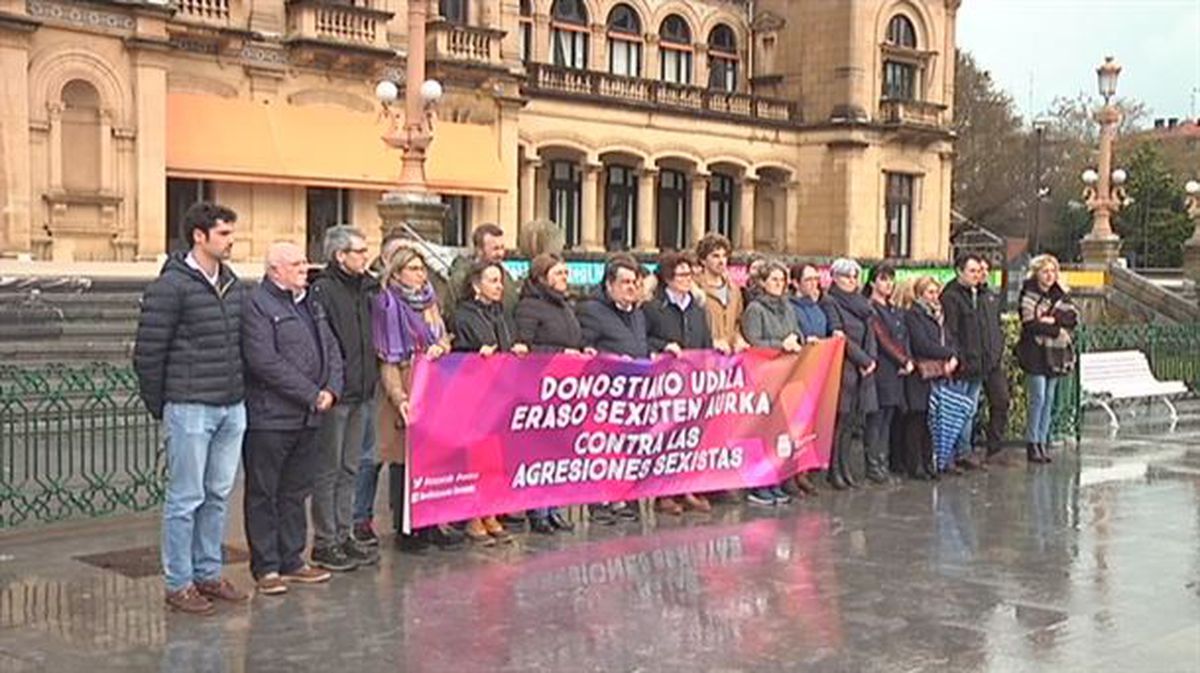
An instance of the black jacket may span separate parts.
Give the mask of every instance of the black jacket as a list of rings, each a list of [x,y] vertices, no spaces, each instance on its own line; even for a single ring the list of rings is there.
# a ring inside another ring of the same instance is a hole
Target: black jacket
[[[924,308],[917,303],[903,315],[908,334],[913,360],[947,360],[959,356],[949,335]],[[905,382],[905,391],[908,410],[914,412],[925,412],[928,408],[928,400],[931,390],[931,382],[922,379],[918,372],[914,372]]]
[[[247,428],[255,430],[296,430],[320,426],[321,416],[314,407],[320,390],[328,390],[340,399],[343,389],[343,362],[338,344],[322,306],[309,294],[297,305],[290,292],[281,289],[266,277],[249,295],[243,320],[242,345],[247,371]]]
[[[1048,365],[1046,348],[1036,342],[1035,337],[1042,336],[1053,338],[1058,336],[1062,329],[1073,330],[1077,325],[1077,313],[1073,311],[1055,311],[1054,306],[1064,304],[1070,305],[1070,299],[1058,283],[1043,293],[1035,277],[1026,280],[1021,290],[1018,305],[1020,307],[1021,331],[1016,350],[1018,362],[1023,371],[1030,374],[1046,376],[1055,376]],[[1039,305],[1056,319],[1056,323],[1045,323],[1036,319],[1036,313],[1029,310]]]
[[[177,252],[168,258],[158,278],[149,285],[143,294],[133,358],[141,398],[153,417],[161,420],[165,403],[196,403],[221,406],[239,403],[245,397],[241,354],[241,321],[245,289],[229,267],[222,263],[215,288],[200,271],[189,267],[185,260],[187,252]]]
[[[902,312],[893,307],[872,302],[872,307],[875,311],[876,319],[872,324],[878,347],[877,367],[874,377],[880,407],[896,407],[902,409],[906,406],[904,379],[917,372],[901,376],[900,371],[911,359],[908,332]]]
[[[845,292],[833,285],[823,296],[820,303],[829,318],[830,323],[845,333],[845,357],[843,363],[842,382],[839,399],[839,414],[855,413],[864,414],[873,412],[879,409],[874,374],[863,377],[860,370],[876,360],[878,347],[871,323],[876,319],[867,299],[860,294]]]
[[[1003,350],[1003,335],[999,317],[1000,297],[986,288],[970,288],[956,280],[947,284],[941,295],[941,303],[945,319],[945,327],[949,336],[957,346],[960,365],[956,378],[975,381],[982,380],[991,371],[1000,366]]]
[[[617,354],[637,358],[647,358],[650,353],[647,334],[645,316],[641,308],[636,307],[631,311],[620,310],[610,298],[606,297],[582,301],[577,308],[577,313],[582,330],[584,345],[594,348],[599,352]]]
[[[506,313],[502,303],[498,303],[486,305],[475,299],[465,299],[457,303],[454,319],[456,331],[452,344],[455,352],[476,352],[485,346],[495,346],[498,351],[509,351],[517,341],[515,337],[516,331],[512,321]]]
[[[694,293],[685,311],[681,309],[667,298],[664,291],[643,306],[646,322],[649,347],[652,352],[660,352],[670,343],[675,343],[684,349],[712,349],[713,341],[706,311]]]
[[[517,341],[526,344],[532,352],[558,353],[568,349],[582,350],[584,346],[581,326],[573,308],[566,297],[535,283],[526,283],[515,311]]]
[[[378,283],[368,275],[356,276],[347,273],[335,263],[330,263],[312,284],[310,291],[313,299],[323,308],[333,332],[337,339],[343,361],[344,387],[340,402],[359,403],[372,397],[379,377],[378,363],[374,350],[371,312],[374,294],[378,291]]]

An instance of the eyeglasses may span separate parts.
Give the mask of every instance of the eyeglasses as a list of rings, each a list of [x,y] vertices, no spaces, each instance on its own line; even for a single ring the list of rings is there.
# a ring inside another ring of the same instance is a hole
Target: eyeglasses
[[[359,248],[351,248],[346,251],[348,252],[358,254],[366,254],[369,252],[369,248],[365,247]]]
[[[422,264],[411,264],[403,267],[402,269],[407,271],[414,272],[423,272],[427,271],[427,267]]]
[[[684,278],[693,276],[693,272],[690,270],[676,270],[674,276],[678,278]]]

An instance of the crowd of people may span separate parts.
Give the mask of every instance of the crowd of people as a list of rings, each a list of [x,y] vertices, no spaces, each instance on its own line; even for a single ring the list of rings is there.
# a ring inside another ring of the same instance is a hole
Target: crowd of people
[[[644,359],[706,348],[730,354],[751,347],[798,353],[808,342],[838,336],[846,341],[831,461],[824,475],[810,473],[741,493],[692,493],[658,499],[653,506],[666,516],[709,511],[720,502],[776,507],[819,494],[820,476],[836,491],[893,482],[900,476],[926,481],[982,468],[1001,457],[1009,402],[999,293],[989,285],[987,262],[974,254],[955,260],[956,277],[944,287],[929,274],[897,282],[897,269],[884,263],[868,275],[857,261],[844,258],[832,262],[827,290],[818,266],[757,258],[743,287],[730,274],[731,243],[720,234],[707,234],[689,251],[664,251],[653,274],[630,253],[609,256],[600,286],[573,296],[567,263],[554,253],[537,254],[519,285],[505,267],[504,231],[484,224],[473,232],[473,253],[454,261],[442,292],[436,292],[425,246],[406,239],[387,239],[374,262],[364,234],[348,225],[330,228],[324,239],[324,267],[312,281],[304,249],[286,241],[269,245],[263,279],[252,287],[242,283],[228,266],[237,214],[207,201],[187,210],[181,232],[191,249],[172,255],[143,297],[134,356],[142,400],[164,427],[168,480],[163,516],[162,555],[168,606],[186,612],[207,615],[218,601],[246,601],[250,595],[222,576],[221,544],[240,458],[245,472],[244,519],[256,592],[271,596],[379,561],[380,536],[375,526],[378,483],[386,468],[391,516],[390,535],[400,551],[512,543],[514,527],[549,536],[575,527],[563,512],[550,508],[404,532],[405,432],[409,415],[413,361],[457,351],[489,356],[499,353],[613,354]],[[1053,256],[1036,257],[1018,300],[1022,334],[1016,352],[1028,387],[1027,461],[1049,463],[1050,415],[1059,380],[1073,368],[1072,331],[1079,320]],[[589,505],[586,516],[598,526],[639,520],[637,503],[610,502]],[[988,416],[982,449],[974,449],[974,416],[985,393]],[[310,523],[305,502],[311,502],[312,550],[305,556]]]

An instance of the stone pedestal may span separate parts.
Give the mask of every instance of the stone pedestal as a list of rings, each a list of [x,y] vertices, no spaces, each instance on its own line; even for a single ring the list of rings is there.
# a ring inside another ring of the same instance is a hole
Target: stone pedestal
[[[1200,285],[1200,236],[1194,235],[1184,243],[1183,253],[1183,268],[1185,276]]]
[[[1120,253],[1120,239],[1117,235],[1101,236],[1087,235],[1081,241],[1081,250],[1084,263],[1089,265],[1108,266],[1115,262],[1118,258]]]
[[[397,236],[411,238],[411,233],[402,225],[405,225],[423,239],[431,243],[443,244],[444,228],[448,208],[437,194],[422,192],[388,191],[377,205],[382,222],[382,232],[384,240]]]

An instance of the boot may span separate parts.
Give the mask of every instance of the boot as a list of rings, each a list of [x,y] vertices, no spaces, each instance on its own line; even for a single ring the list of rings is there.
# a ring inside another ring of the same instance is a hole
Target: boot
[[[393,463],[389,465],[388,475],[389,502],[392,515],[392,527],[395,534],[400,535],[403,528],[403,500],[405,477],[405,465]]]
[[[853,489],[859,487],[859,483],[854,478],[853,471],[850,462],[850,457],[848,453],[843,452],[839,452],[838,459],[838,469],[842,479],[849,488]]]
[[[827,479],[830,485],[833,489],[841,491],[849,488],[842,476],[841,472],[836,463],[830,466],[827,475]]]
[[[1042,463],[1051,463],[1052,459],[1049,454],[1046,443],[1042,442],[1037,445],[1038,453]]]
[[[1032,442],[1028,442],[1026,446],[1027,463],[1041,463],[1040,451],[1037,443]]]
[[[871,482],[875,484],[889,484],[891,481],[887,472],[886,457],[875,454],[868,453],[866,457],[866,478]]]
[[[819,492],[817,488],[809,478],[806,473],[801,473],[795,476],[795,484],[806,496],[816,496]]]

